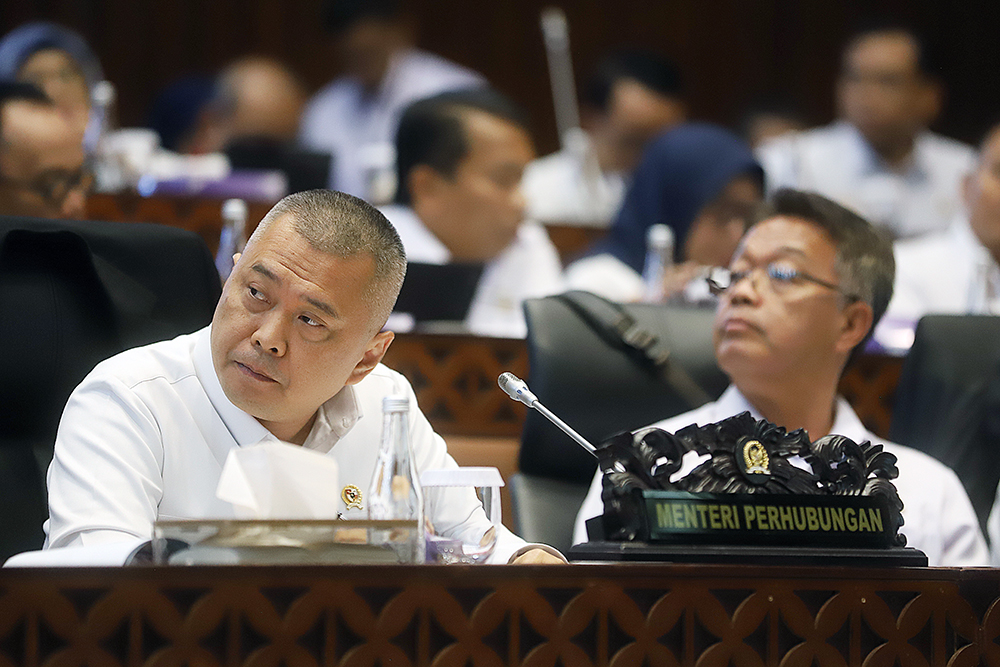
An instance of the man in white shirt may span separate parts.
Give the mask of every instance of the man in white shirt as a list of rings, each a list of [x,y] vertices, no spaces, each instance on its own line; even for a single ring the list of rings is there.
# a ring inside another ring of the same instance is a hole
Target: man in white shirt
[[[342,490],[337,511],[345,518],[366,518],[366,493],[374,468],[381,425],[381,400],[388,395],[405,395],[410,403],[410,436],[418,470],[456,466],[418,408],[411,388],[402,376],[379,365],[394,335],[383,327],[404,278],[405,256],[397,235],[381,214],[360,199],[332,191],[312,190],[285,197],[261,222],[229,276],[210,328],[123,353],[100,363],[71,395],[61,420],[48,477],[50,520],[45,524],[46,548],[99,545],[151,537],[156,519],[233,518],[233,507],[215,497],[223,464],[231,450],[264,442],[281,442],[313,450],[337,460]],[[460,489],[428,489],[428,519],[446,537],[482,536],[491,526],[473,492]],[[559,560],[502,530],[495,557],[502,562],[522,551],[527,561]]]
[[[607,226],[621,205],[629,176],[638,163],[648,142],[665,130],[684,121],[686,114],[681,77],[674,64],[659,56],[641,52],[622,52],[608,56],[602,61],[582,89],[580,146],[565,146],[559,151],[533,161],[525,170],[524,189],[530,218],[546,223]]]
[[[563,288],[561,260],[543,227],[524,219],[524,200],[520,188],[523,171],[535,154],[522,111],[505,97],[490,89],[473,89],[440,94],[413,104],[402,116],[396,142],[398,186],[395,205],[382,208],[399,233],[409,261],[433,264],[460,263],[485,263],[465,322],[469,330],[480,335],[523,337],[527,333],[521,306],[524,299],[560,292]]]
[[[326,23],[336,40],[344,65],[344,74],[319,91],[309,102],[302,117],[299,138],[306,147],[333,153],[330,187],[380,204],[392,197],[391,177],[393,161],[392,144],[400,114],[413,101],[444,91],[484,85],[484,80],[479,74],[432,54],[414,48],[413,28],[401,13],[396,0],[332,0],[327,2]]]
[[[927,131],[941,109],[941,90],[928,63],[927,50],[915,33],[903,27],[885,25],[859,32],[848,44],[843,54],[842,69],[836,92],[840,120],[826,127],[785,135],[761,147],[757,154],[765,170],[767,186],[772,190],[789,187],[817,192],[857,211],[896,238],[910,237],[943,229],[959,210],[961,181],[975,163],[972,147]]]
[[[901,241],[895,244],[896,268],[895,291],[887,312],[887,324],[893,322],[913,324],[925,314],[1000,314],[1000,191],[1000,125],[989,131],[981,144],[978,162],[972,172],[965,177],[963,190],[965,211],[954,217],[949,229],[920,238]],[[881,343],[882,328],[875,335]]]
[[[833,432],[857,441],[882,442],[865,428],[845,400],[837,396],[837,383],[851,353],[867,340],[873,324],[884,311],[892,292],[893,266],[891,246],[865,220],[817,194],[780,190],[741,243],[727,271],[717,275],[716,290],[720,296],[712,331],[717,361],[733,383],[717,402],[654,425],[672,431],[692,423],[713,423],[745,411],[790,430],[804,428],[813,440]],[[987,564],[988,554],[975,512],[956,474],[930,456],[899,444],[883,443],[897,458],[899,477],[894,481],[904,505],[902,531],[909,545],[926,552],[931,565],[959,566]],[[584,520],[602,513],[600,470],[577,517],[576,541],[586,540]]]

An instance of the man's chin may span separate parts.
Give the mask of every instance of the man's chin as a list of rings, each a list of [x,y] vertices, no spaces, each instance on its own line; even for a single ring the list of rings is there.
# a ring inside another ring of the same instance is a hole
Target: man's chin
[[[246,386],[253,381],[241,376],[234,379],[220,377],[220,383],[225,394],[232,404],[251,415],[258,418],[267,418],[266,413],[272,412],[267,408],[275,403],[275,399],[264,395],[268,388],[267,386],[255,387]]]

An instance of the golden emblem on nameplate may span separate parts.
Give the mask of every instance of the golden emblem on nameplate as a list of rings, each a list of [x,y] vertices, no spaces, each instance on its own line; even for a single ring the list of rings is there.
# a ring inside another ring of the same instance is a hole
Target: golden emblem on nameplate
[[[770,474],[769,465],[769,458],[766,450],[763,444],[758,440],[751,439],[744,443],[743,448],[743,452],[746,474]]]
[[[356,485],[346,485],[341,492],[341,497],[344,502],[347,509],[364,509],[362,503],[363,498],[361,490]]]

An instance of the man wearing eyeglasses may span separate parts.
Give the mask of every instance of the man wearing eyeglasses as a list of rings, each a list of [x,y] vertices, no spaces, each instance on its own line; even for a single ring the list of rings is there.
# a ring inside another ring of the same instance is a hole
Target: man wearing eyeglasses
[[[51,218],[84,218],[85,197],[90,184],[89,174],[84,167],[83,137],[81,129],[75,128],[41,91],[29,84],[15,83],[0,83],[0,215],[12,215]]]
[[[728,269],[717,269],[709,276],[711,288],[720,296],[712,331],[716,360],[733,382],[717,401],[652,426],[674,432],[687,425],[713,423],[745,411],[790,430],[805,428],[813,440],[828,434],[840,434],[857,441],[881,442],[896,458],[900,476],[894,481],[904,505],[902,531],[909,545],[926,552],[931,566],[986,566],[989,556],[974,510],[957,475],[942,463],[914,449],[884,441],[868,431],[846,401],[837,395],[838,380],[851,354],[866,341],[892,296],[894,264],[891,244],[864,219],[820,195],[789,190],[778,191],[743,238]],[[575,541],[586,541],[585,520],[602,513],[601,481],[599,472],[577,517]],[[698,463],[697,454],[685,459],[685,473]]]

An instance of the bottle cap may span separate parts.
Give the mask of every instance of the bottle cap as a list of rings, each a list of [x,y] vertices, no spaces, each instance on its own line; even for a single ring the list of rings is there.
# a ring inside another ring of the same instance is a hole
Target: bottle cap
[[[248,214],[248,207],[244,200],[236,198],[232,198],[224,201],[222,209],[222,215],[224,220],[237,220],[241,221],[245,220]]]
[[[647,231],[646,239],[648,248],[663,248],[672,247],[674,242],[674,234],[672,229],[668,226],[664,224],[653,224]]]
[[[391,395],[383,398],[383,412],[408,412],[409,408],[409,402],[407,397],[402,395]]]

